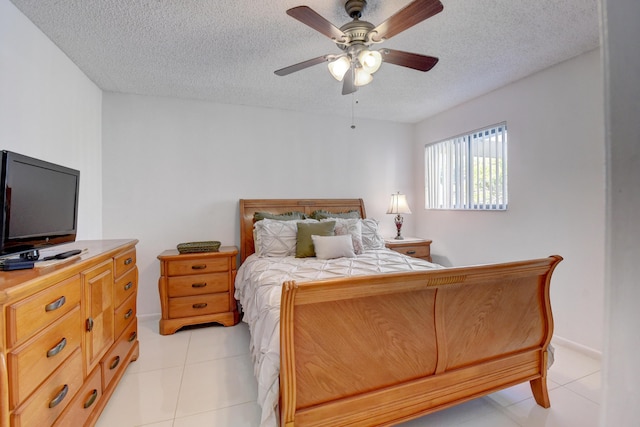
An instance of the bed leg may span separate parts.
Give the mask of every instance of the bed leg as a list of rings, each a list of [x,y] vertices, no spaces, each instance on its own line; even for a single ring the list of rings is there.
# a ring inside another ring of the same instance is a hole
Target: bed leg
[[[547,386],[546,376],[540,378],[532,380],[530,382],[531,389],[537,404],[545,408],[550,408],[550,403]]]

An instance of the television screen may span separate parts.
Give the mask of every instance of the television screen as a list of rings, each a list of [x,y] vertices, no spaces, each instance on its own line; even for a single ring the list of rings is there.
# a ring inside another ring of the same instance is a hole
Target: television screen
[[[3,150],[2,191],[3,205],[1,254],[7,254],[26,251],[75,240],[77,221],[79,178],[79,171],[62,166]]]

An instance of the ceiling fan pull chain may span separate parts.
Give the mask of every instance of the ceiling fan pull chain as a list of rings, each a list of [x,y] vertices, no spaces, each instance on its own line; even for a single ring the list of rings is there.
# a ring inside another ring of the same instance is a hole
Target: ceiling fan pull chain
[[[358,103],[358,100],[355,100],[355,94],[353,93],[351,94],[352,98],[352,102],[351,115],[352,120],[351,129],[355,129],[356,127],[355,123],[354,114],[355,104]]]

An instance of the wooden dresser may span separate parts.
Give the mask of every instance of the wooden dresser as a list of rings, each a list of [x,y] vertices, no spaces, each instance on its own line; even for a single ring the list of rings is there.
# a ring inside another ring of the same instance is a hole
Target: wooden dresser
[[[162,316],[159,326],[159,330],[162,335],[173,334],[182,326],[214,322],[227,326],[235,325],[240,320],[234,295],[234,283],[236,272],[236,258],[239,250],[234,246],[223,246],[216,252],[209,252],[181,254],[176,250],[168,250],[159,255],[160,265],[159,291],[162,310]]]
[[[79,241],[47,249],[53,253],[77,249],[83,250],[82,254],[44,267],[0,273],[0,299],[2,335],[0,339],[0,427],[93,426],[121,378],[127,365],[138,357],[139,347],[137,336],[136,301],[138,277],[135,246],[138,240],[100,240],[96,241]]]
[[[385,246],[390,249],[403,254],[416,258],[420,258],[430,262],[432,262],[430,247],[432,241],[425,239],[411,237],[407,237],[402,240],[397,240],[392,238],[388,239],[385,239]]]

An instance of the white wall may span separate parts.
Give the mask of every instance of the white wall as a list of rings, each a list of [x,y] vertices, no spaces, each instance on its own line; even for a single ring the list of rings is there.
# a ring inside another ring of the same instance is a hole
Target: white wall
[[[597,351],[602,351],[603,324],[605,200],[604,177],[604,131],[602,70],[599,51],[592,51],[521,80],[424,121],[417,126],[414,155],[416,160],[414,226],[419,235],[433,239],[432,250],[440,261],[453,265],[498,262],[559,254],[565,258],[554,274],[551,293],[555,324],[555,335]],[[507,120],[509,140],[509,209],[505,212],[428,211],[424,209],[424,145]]]
[[[339,198],[363,197],[368,216],[379,219],[386,235],[394,234],[393,217],[385,214],[391,193],[411,186],[412,125],[387,122],[358,120],[356,130],[350,129],[350,117],[308,115],[271,109],[224,105],[199,101],[105,93],[103,107],[104,237],[138,237],[138,265],[140,273],[139,315],[160,313],[157,285],[159,270],[157,255],[181,242],[204,240],[219,240],[226,245],[239,245],[239,222],[238,199],[243,198]],[[411,230],[411,222],[407,221],[407,230]]]
[[[603,365],[603,399],[601,425],[608,427],[637,425],[640,418],[640,366],[637,361],[640,350],[640,317],[638,306],[640,294],[640,171],[640,88],[638,81],[640,74],[640,26],[637,21],[640,16],[640,3],[636,0],[605,0],[601,3],[604,59],[607,168],[607,270],[605,357]]]
[[[7,0],[0,0],[0,148],[81,170],[79,208],[78,239],[90,239],[101,238],[102,234],[101,110],[102,92],[47,37]]]

